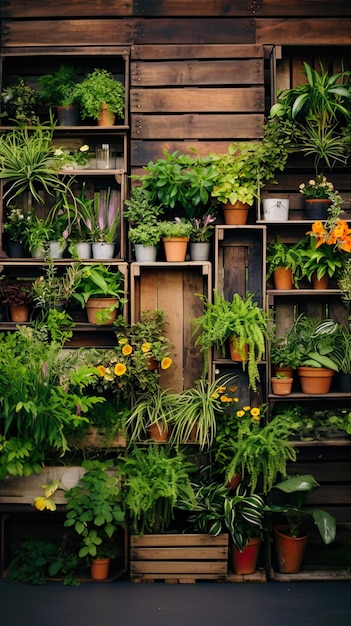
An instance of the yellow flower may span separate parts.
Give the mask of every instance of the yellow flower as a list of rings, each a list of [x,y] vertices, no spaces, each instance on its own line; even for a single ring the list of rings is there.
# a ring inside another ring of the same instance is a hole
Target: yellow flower
[[[226,389],[226,387],[224,386],[220,386],[219,388],[218,386],[217,392],[219,393],[223,393]]]
[[[211,394],[211,398],[214,399],[218,399],[219,395],[219,393],[217,392],[215,392]]]
[[[129,341],[128,340],[127,338],[123,338],[119,339],[118,343],[121,345],[125,344]]]
[[[123,346],[122,350],[122,354],[125,356],[127,356],[131,354],[133,350],[132,346],[131,346],[128,344],[127,344]]]
[[[245,411],[243,410],[238,410],[236,413],[237,417],[243,417],[245,415]]]
[[[223,395],[220,397],[220,401],[224,403],[229,401],[231,400],[227,397],[229,396]]]
[[[168,369],[172,364],[172,359],[170,357],[166,357],[162,359],[161,364],[161,369],[164,370]]]
[[[252,407],[248,406],[244,406],[243,409],[243,411],[250,411],[250,408]]]
[[[43,496],[39,496],[34,499],[34,506],[37,510],[42,511],[46,509],[53,511],[57,510],[56,509],[56,505],[54,501],[49,498]]]
[[[260,409],[258,408],[253,408],[252,407],[251,412],[252,417],[258,417],[260,414]]]
[[[126,370],[126,366],[125,365],[121,363],[117,363],[114,369],[114,371],[117,376],[121,376],[125,374]]]
[[[98,372],[101,377],[104,377],[106,373],[106,368],[102,365],[101,365],[97,366],[97,368]]]
[[[142,344],[141,348],[142,352],[146,353],[150,351],[151,347],[151,344],[148,342],[146,342]]]

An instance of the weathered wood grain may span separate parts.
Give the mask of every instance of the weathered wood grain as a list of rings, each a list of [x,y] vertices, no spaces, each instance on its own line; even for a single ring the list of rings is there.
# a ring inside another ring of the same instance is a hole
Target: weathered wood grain
[[[198,138],[207,139],[226,139],[229,141],[236,139],[241,139],[258,138],[262,136],[262,128],[264,120],[263,114],[200,114],[163,115],[139,115],[134,114],[132,118],[131,135],[133,139],[192,139],[197,140]]]
[[[305,45],[351,45],[351,18],[348,17],[340,18],[331,17],[327,19],[315,17],[297,18],[259,19],[255,20],[256,32],[256,44],[294,45],[298,46]]]
[[[264,88],[228,88],[224,89],[216,88],[195,88],[145,89],[132,89],[130,95],[132,113],[155,113],[172,112],[177,113],[197,111],[198,113],[223,112],[229,113],[238,112],[257,112],[262,113],[264,109]]]
[[[263,57],[259,59],[201,60],[196,59],[181,61],[141,61],[131,63],[131,87],[147,86],[154,87],[158,86],[163,87],[175,85],[232,85],[263,85],[264,78],[263,69]]]

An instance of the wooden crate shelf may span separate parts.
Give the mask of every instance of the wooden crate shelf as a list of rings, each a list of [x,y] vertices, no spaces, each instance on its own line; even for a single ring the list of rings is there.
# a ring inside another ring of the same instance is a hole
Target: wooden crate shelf
[[[214,537],[204,534],[181,534],[177,535],[155,534],[156,535],[130,536],[130,576],[133,581],[158,580],[180,582],[195,582],[195,580],[218,580],[226,578],[228,567],[228,535],[224,534]]]

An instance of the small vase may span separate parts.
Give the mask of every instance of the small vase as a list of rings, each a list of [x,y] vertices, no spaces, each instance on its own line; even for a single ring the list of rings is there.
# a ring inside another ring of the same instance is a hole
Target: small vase
[[[248,359],[248,346],[246,345],[245,344],[242,350],[239,349],[239,342],[237,338],[235,337],[230,337],[229,339],[230,357],[233,362],[240,362],[245,361],[245,363]]]
[[[324,290],[328,288],[329,284],[329,279],[330,281],[328,274],[326,274],[318,280],[317,276],[317,272],[314,272],[312,276],[312,284],[314,289],[317,290]]]
[[[156,262],[157,254],[157,246],[145,246],[141,244],[135,244],[134,246],[136,261],[139,262]]]
[[[58,259],[62,258],[64,250],[65,250],[65,244],[62,245],[60,242],[54,241],[50,241],[49,244],[49,253],[50,257],[54,259]]]
[[[25,304],[21,304],[23,305],[10,305],[10,313],[12,321],[17,323],[26,322],[29,320],[29,305]]]
[[[230,225],[243,225],[247,224],[248,218],[249,209],[249,205],[238,201],[234,204],[228,203],[222,205],[225,224]]]
[[[190,242],[190,257],[192,261],[206,261],[209,259],[210,249],[210,242]]]
[[[189,241],[188,237],[170,238],[163,237],[163,240],[165,253],[167,262],[184,262],[186,257],[187,247]]]
[[[75,245],[77,254],[80,259],[87,259],[91,258],[92,254],[92,250],[91,243],[89,242],[77,242]]]
[[[328,217],[328,208],[330,205],[330,199],[316,199],[306,198],[304,201],[306,212],[307,218],[313,220],[326,220]]]
[[[168,440],[168,429],[164,427],[162,423],[156,423],[158,422],[155,423],[150,425],[148,429],[150,439],[157,442],[164,442]]]
[[[275,546],[277,555],[279,571],[282,573],[296,573],[300,571],[308,538],[305,536],[295,538],[288,535],[288,527],[284,525],[278,525],[273,528],[275,539]]]
[[[7,246],[8,253],[11,258],[22,258],[25,256],[24,249],[23,245],[17,241],[9,240]]]
[[[100,242],[93,242],[92,244],[93,258],[96,259],[110,259],[114,257],[114,253],[115,245],[114,243]]]

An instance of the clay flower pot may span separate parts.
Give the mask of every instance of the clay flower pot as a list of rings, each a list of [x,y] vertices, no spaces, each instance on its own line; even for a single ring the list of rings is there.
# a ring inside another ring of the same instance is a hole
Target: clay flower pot
[[[297,370],[299,376],[302,392],[306,394],[325,394],[329,392],[334,374],[336,373],[333,370],[326,368],[299,366]]]
[[[232,555],[232,563],[233,569],[236,574],[251,574],[255,572],[257,565],[261,540],[258,538],[251,538],[241,552],[234,546],[232,546],[231,557]]]
[[[223,213],[225,224],[230,225],[243,225],[247,224],[250,205],[238,201],[234,204],[228,203],[222,205]]]
[[[94,559],[91,564],[90,569],[90,574],[92,579],[99,581],[105,580],[108,578],[111,559],[109,558],[105,558],[103,559]]]
[[[271,379],[272,393],[276,395],[289,395],[291,392],[293,382],[293,378],[291,377],[277,378],[279,377],[272,377]]]
[[[276,269],[273,273],[274,282],[275,286],[275,289],[280,290],[289,290],[293,288],[293,278],[292,269],[281,267]]]
[[[288,533],[288,526],[282,525],[278,525],[273,528],[275,539],[275,545],[278,562],[279,571],[282,573],[296,573],[300,571],[304,555],[308,537],[305,535],[301,537],[291,537]]]

